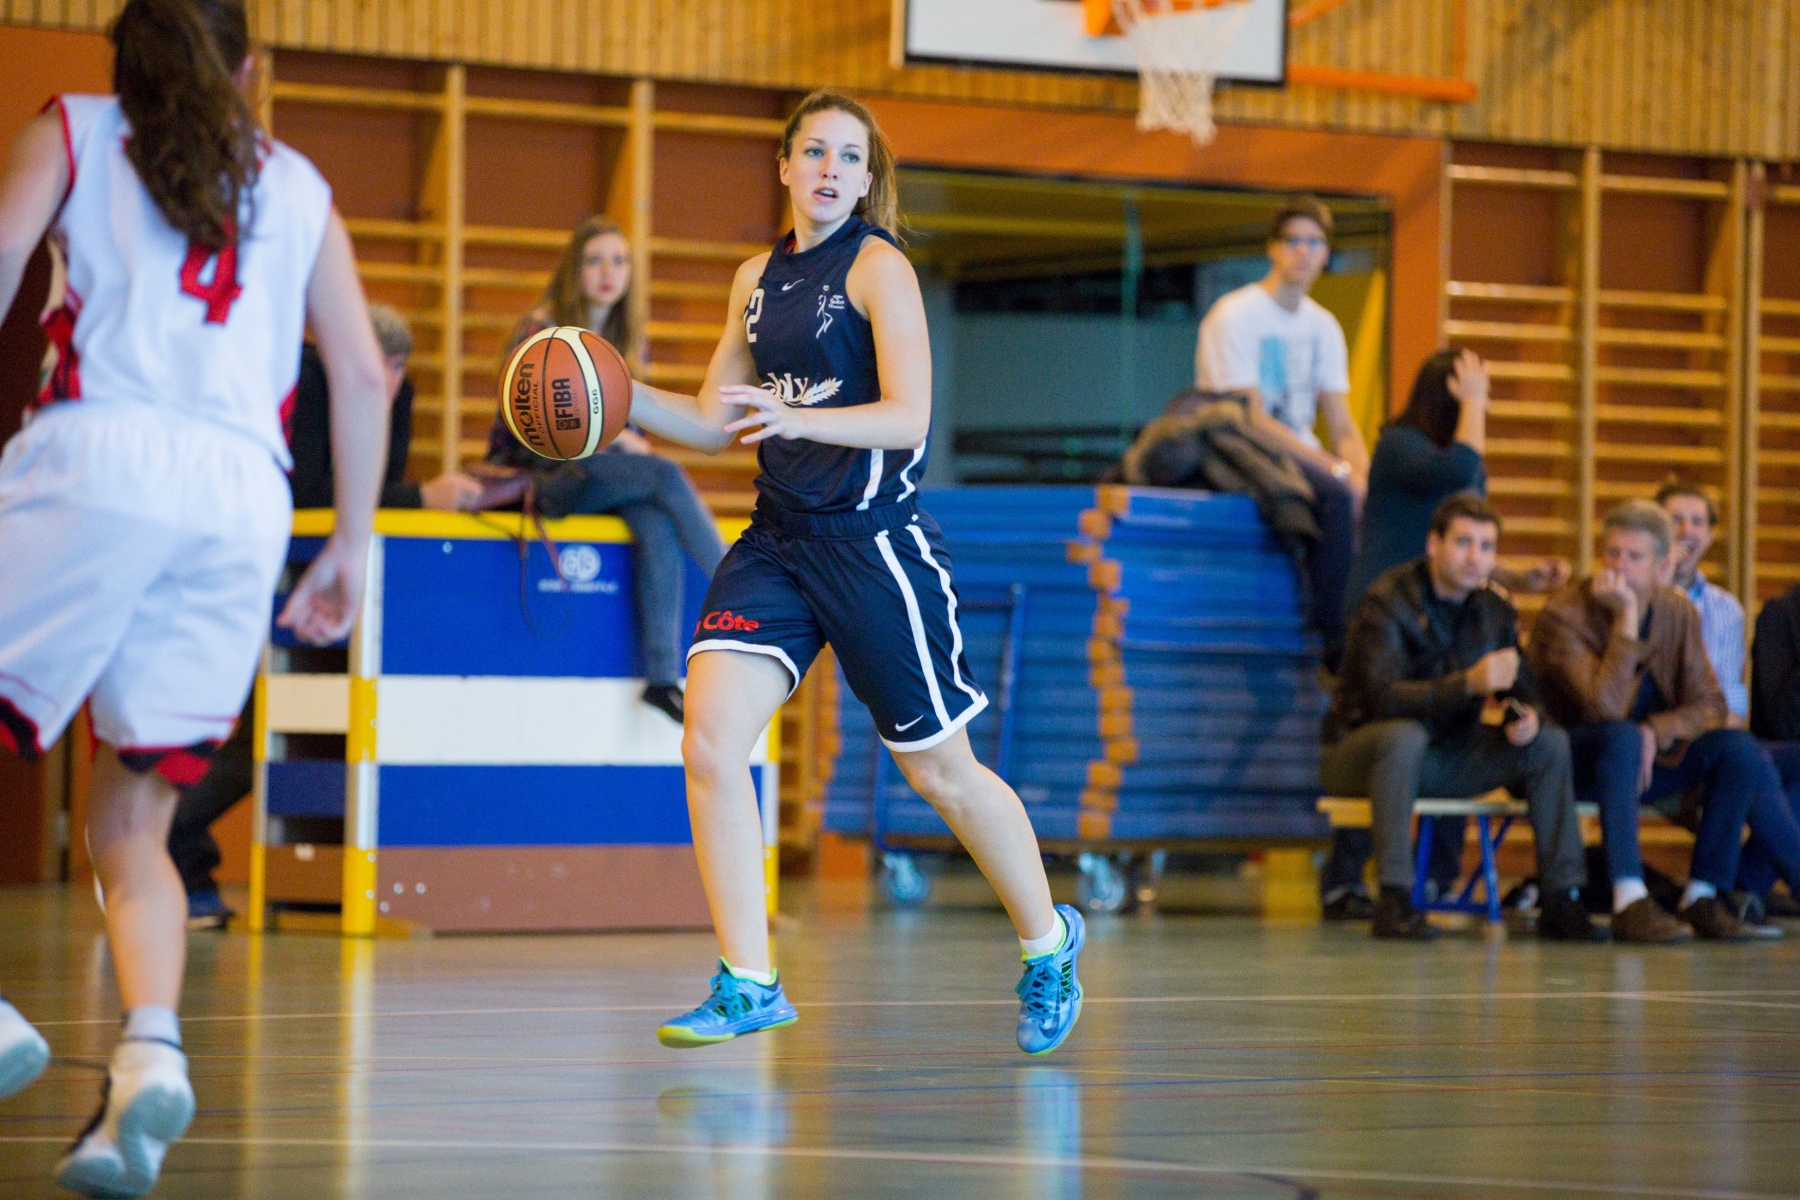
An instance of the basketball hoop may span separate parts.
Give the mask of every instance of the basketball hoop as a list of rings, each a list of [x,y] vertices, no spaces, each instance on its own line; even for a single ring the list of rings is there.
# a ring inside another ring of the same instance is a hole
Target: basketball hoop
[[[1198,146],[1210,143],[1217,131],[1212,119],[1212,96],[1217,69],[1224,54],[1243,27],[1251,7],[1247,0],[1111,0],[1109,30],[1114,27],[1130,41],[1140,69],[1140,105],[1137,124],[1142,131],[1165,129],[1187,132]],[[1090,0],[1089,13],[1099,6]]]

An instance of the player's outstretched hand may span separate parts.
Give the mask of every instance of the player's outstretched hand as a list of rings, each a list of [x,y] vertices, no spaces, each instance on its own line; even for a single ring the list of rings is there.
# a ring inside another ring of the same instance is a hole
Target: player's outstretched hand
[[[316,645],[327,645],[343,639],[350,632],[361,600],[365,578],[367,546],[350,546],[333,535],[307,569],[294,589],[277,621],[278,626],[292,630],[301,641]]]
[[[725,433],[742,433],[741,444],[751,445],[775,436],[792,439],[803,437],[804,410],[791,407],[770,390],[758,386],[731,384],[720,387],[720,399],[725,405],[749,409],[743,417],[725,426]]]

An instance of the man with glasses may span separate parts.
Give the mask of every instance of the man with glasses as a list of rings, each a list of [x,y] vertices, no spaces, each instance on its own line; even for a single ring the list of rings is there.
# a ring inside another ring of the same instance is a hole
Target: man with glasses
[[[1307,295],[1329,261],[1332,216],[1316,198],[1302,196],[1285,204],[1274,217],[1266,250],[1272,266],[1265,279],[1223,295],[1201,322],[1196,357],[1197,387],[1247,395],[1251,422],[1270,433],[1304,472],[1315,493],[1322,538],[1310,570],[1314,619],[1325,642],[1327,666],[1335,668],[1344,636],[1344,590],[1353,554],[1354,512],[1366,490],[1369,460],[1364,440],[1348,409],[1348,357],[1345,337],[1336,317]],[[1321,415],[1332,447],[1327,451],[1313,429]]]

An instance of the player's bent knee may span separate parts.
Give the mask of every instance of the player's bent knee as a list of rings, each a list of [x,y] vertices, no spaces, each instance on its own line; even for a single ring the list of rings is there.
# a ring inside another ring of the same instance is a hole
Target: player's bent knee
[[[681,748],[684,767],[691,774],[707,780],[721,778],[728,772],[745,770],[749,758],[749,746],[738,745],[739,739],[721,735],[718,731],[710,729],[690,715],[684,730]]]
[[[947,743],[927,751],[896,754],[895,759],[910,785],[946,817],[968,811],[983,793],[982,782],[987,772],[975,759],[966,742]]]

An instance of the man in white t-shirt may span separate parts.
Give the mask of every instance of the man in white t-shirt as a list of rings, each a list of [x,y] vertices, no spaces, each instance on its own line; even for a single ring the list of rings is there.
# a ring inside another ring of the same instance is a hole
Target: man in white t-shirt
[[[1196,357],[1196,385],[1205,391],[1245,393],[1252,422],[1280,442],[1313,487],[1322,540],[1308,567],[1314,620],[1325,643],[1325,664],[1335,670],[1345,634],[1344,593],[1354,551],[1355,513],[1366,490],[1369,460],[1364,440],[1348,409],[1348,355],[1344,334],[1335,317],[1307,294],[1328,263],[1332,222],[1330,211],[1314,197],[1300,197],[1283,206],[1273,219],[1268,247],[1271,270],[1262,281],[1232,291],[1217,301],[1200,325]],[[1329,451],[1321,444],[1313,429],[1322,413],[1331,443]]]

